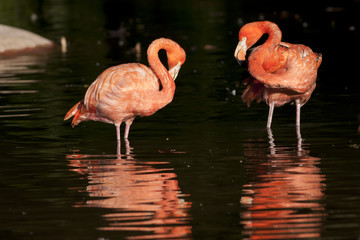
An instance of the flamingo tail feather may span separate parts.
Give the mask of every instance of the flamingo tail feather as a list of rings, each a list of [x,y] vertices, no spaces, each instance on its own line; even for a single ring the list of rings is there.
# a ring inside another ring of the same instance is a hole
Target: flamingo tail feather
[[[262,101],[262,94],[264,87],[264,85],[258,81],[252,78],[251,78],[247,80],[243,83],[247,86],[242,95],[242,99],[244,103],[246,103],[249,108],[251,104],[251,102],[255,101],[258,103]]]

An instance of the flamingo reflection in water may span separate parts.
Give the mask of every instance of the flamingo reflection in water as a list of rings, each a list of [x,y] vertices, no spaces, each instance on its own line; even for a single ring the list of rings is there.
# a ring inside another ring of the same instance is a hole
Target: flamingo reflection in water
[[[128,236],[127,239],[190,239],[191,232],[191,228],[189,224],[190,217],[188,212],[191,206],[191,202],[188,202],[183,198],[187,196],[181,193],[177,179],[177,175],[173,172],[174,168],[152,167],[155,165],[168,164],[165,162],[146,162],[135,159],[131,152],[129,141],[125,139],[126,155],[109,156],[103,155],[86,155],[75,153],[67,156],[71,170],[88,177],[89,183],[86,189],[90,196],[89,200],[75,204],[75,207],[91,207],[111,209],[114,211],[103,216],[108,222],[107,226],[98,227],[102,231],[126,231],[138,234],[143,231],[145,233],[135,236]]]
[[[241,223],[244,229],[245,235],[249,236],[249,239],[283,239],[316,238],[320,237],[320,231],[323,220],[326,216],[324,207],[322,203],[324,196],[325,183],[324,185],[325,176],[320,173],[320,169],[316,165],[320,163],[320,158],[308,156],[308,151],[303,149],[299,140],[297,149],[290,147],[276,147],[271,130],[269,128],[268,132],[270,141],[270,155],[267,148],[251,143],[247,144],[245,152],[247,159],[247,165],[246,169],[253,180],[243,186],[243,193],[240,202],[244,209],[241,214]]]

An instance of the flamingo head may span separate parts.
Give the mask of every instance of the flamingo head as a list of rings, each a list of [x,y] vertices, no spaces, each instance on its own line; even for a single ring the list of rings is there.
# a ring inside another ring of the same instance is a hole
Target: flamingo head
[[[239,41],[234,54],[235,57],[239,63],[243,62],[245,59],[247,50],[259,40],[261,36],[265,33],[266,29],[262,25],[267,22],[253,22],[251,23],[246,24],[240,29],[239,34]]]
[[[243,61],[244,61],[246,56],[246,52],[248,48],[246,42],[247,37],[242,37],[244,38],[241,38],[235,50],[234,56],[240,65]]]
[[[179,72],[181,67],[185,61],[186,60],[186,56],[185,52],[179,45],[175,45],[175,47],[171,49],[172,50],[167,52],[168,65],[169,69],[169,73],[173,79],[174,80],[175,80]]]

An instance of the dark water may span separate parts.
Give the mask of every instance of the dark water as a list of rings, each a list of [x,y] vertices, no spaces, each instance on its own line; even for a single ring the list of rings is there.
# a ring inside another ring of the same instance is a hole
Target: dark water
[[[62,53],[59,48],[50,53],[0,59],[0,192],[0,239],[295,239],[358,239],[360,235],[360,137],[359,133],[360,95],[357,54],[359,38],[358,1],[330,1],[323,5],[305,7],[312,2],[288,2],[275,1],[269,6],[266,2],[200,1],[38,1],[19,1],[1,0],[0,9],[3,23],[32,30],[58,42],[61,36],[65,36],[69,44],[67,53]],[[174,101],[151,117],[137,118],[132,126],[129,142],[122,142],[123,157],[116,157],[115,127],[108,124],[92,122],[83,123],[73,129],[63,118],[68,109],[83,97],[87,86],[107,67],[126,62],[141,62],[147,64],[146,49],[150,42],[159,37],[168,37],[177,41],[186,51],[187,59],[176,81],[177,88]],[[263,18],[277,22],[283,30],[284,41],[307,44],[325,57],[319,72],[318,86],[309,102],[302,109],[302,144],[297,141],[295,127],[295,106],[289,105],[275,110],[272,133],[265,130],[268,107],[263,103],[247,107],[241,101],[242,81],[247,75],[244,67],[239,67],[232,55],[237,42],[237,33],[241,24]],[[134,51],[136,44],[141,44],[141,53]],[[34,13],[37,17],[34,22],[29,17]]]

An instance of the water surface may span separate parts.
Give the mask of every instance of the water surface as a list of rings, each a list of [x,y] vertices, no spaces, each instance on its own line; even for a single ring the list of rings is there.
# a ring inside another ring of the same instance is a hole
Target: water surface
[[[359,114],[360,85],[357,79],[355,62],[350,61],[359,40],[358,26],[355,13],[360,5],[355,1],[323,4],[310,9],[300,6],[296,8],[286,5],[223,1],[195,2],[191,1],[154,4],[147,1],[95,1],[63,3],[56,1],[42,1],[23,3],[3,0],[0,4],[0,10],[4,16],[3,23],[29,29],[59,42],[61,36],[65,36],[68,42],[67,53],[59,49],[49,53],[0,58],[0,163],[1,194],[0,201],[0,239],[357,239],[360,235]],[[129,142],[122,141],[122,156],[116,156],[115,126],[103,123],[85,122],[73,129],[63,118],[68,109],[83,97],[87,87],[105,69],[114,65],[129,62],[147,63],[146,50],[151,41],[159,37],[168,37],[177,41],[186,51],[187,59],[176,81],[177,88],[174,101],[151,117],[137,118],[131,128]],[[314,51],[323,53],[324,60],[319,72],[318,85],[309,102],[302,109],[301,133],[304,141],[298,142],[295,126],[295,106],[289,105],[275,109],[271,133],[265,130],[268,107],[264,103],[254,104],[249,108],[241,102],[242,81],[247,75],[245,66],[240,67],[233,57],[239,28],[243,23],[264,18],[277,22],[283,30],[284,41],[310,45]],[[36,14],[37,20],[31,21],[30,14]],[[136,46],[141,46],[141,51],[136,51]]]

